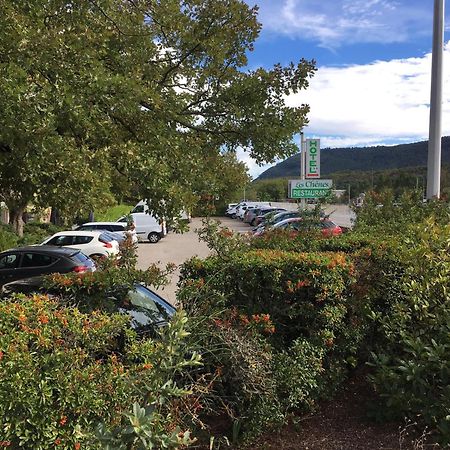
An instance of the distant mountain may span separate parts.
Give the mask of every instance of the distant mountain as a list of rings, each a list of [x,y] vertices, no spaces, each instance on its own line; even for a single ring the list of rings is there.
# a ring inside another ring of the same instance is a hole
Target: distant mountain
[[[321,149],[321,178],[332,173],[346,171],[376,171],[388,169],[423,166],[427,166],[428,141],[392,146],[361,147],[363,148],[331,148]],[[257,179],[263,179],[287,177],[298,177],[300,174],[300,154],[296,154],[262,173]],[[450,136],[442,137],[442,163],[450,163]]]

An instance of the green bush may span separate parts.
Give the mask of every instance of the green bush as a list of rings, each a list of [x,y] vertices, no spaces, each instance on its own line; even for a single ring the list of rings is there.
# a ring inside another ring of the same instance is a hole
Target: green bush
[[[237,307],[241,312],[250,316],[257,314],[269,314],[276,330],[272,343],[280,348],[290,345],[293,340],[303,336],[321,345],[329,339],[344,339],[345,331],[350,326],[354,315],[359,315],[363,304],[351,294],[351,287],[354,281],[354,265],[343,253],[298,253],[270,250],[250,250],[243,253],[233,253],[227,261],[217,257],[211,257],[203,261],[195,258],[184,264],[182,271],[182,278],[184,284],[203,278],[207,284],[225,296],[227,308]],[[349,352],[354,351],[349,339],[345,336],[345,342]]]
[[[387,190],[380,194],[373,192],[369,193],[365,198],[363,207],[357,210],[356,230],[363,230],[372,234],[377,233],[391,236],[398,235],[402,236],[416,225],[425,221],[432,216],[436,222],[444,225],[448,223],[450,216],[450,211],[449,202],[442,200],[433,200],[426,203],[422,201],[421,193],[417,192],[405,192],[399,199],[395,199],[392,191]]]
[[[373,319],[378,325],[381,335],[377,349],[373,354],[373,364],[375,371],[371,379],[385,404],[376,411],[377,416],[390,418],[419,417],[420,422],[439,432],[441,441],[446,444],[450,444],[450,248],[450,225],[442,226],[430,220],[424,224],[416,225],[414,238],[406,238],[404,244],[398,248],[404,267],[395,278],[391,278],[392,287],[385,292],[387,309],[384,314],[377,312],[373,312]]]
[[[60,231],[67,229],[63,227],[57,226],[50,223],[45,223],[31,222],[24,225],[24,233],[23,237],[18,239],[19,245],[29,245],[38,244],[42,243],[45,239]]]
[[[259,434],[261,430],[273,428],[283,423],[285,419],[284,411],[277,398],[276,387],[273,371],[273,351],[266,334],[271,332],[272,325],[265,315],[252,318],[240,313],[236,308],[228,309],[224,308],[223,297],[200,282],[184,286],[180,295],[189,298],[195,298],[195,302],[188,302],[186,307],[190,318],[190,346],[202,349],[203,376],[210,388],[197,398],[201,413],[197,421],[204,422],[201,427],[209,432],[208,425],[217,421],[226,422],[228,428],[221,430],[234,444],[238,440],[250,440]]]
[[[14,247],[17,246],[18,240],[17,236],[8,225],[1,225],[0,228],[0,251],[3,251]]]
[[[293,342],[289,349],[278,353],[275,357],[274,370],[277,386],[277,395],[287,411],[297,408],[305,409],[305,405],[311,409],[323,390],[323,386],[320,385],[320,381],[323,376],[324,368],[322,364],[325,351],[322,347],[318,347],[313,345],[305,339],[299,338]]]
[[[139,435],[139,430],[131,429],[127,435],[128,442],[136,442],[145,438],[158,448],[176,448],[188,439],[187,435],[178,436],[177,419],[171,412],[174,398],[187,396],[188,391],[176,386],[173,380],[177,370],[189,364],[183,346],[185,319],[181,316],[177,317],[160,340],[138,340],[129,327],[127,318],[121,315],[108,315],[95,311],[90,314],[82,314],[75,308],[62,307],[57,301],[44,296],[20,297],[0,303],[0,414],[1,420],[0,441],[9,443],[12,448],[48,449],[54,446],[65,449],[98,447],[99,439],[95,430],[102,424],[102,429],[116,432],[101,435],[103,443],[118,435],[122,440],[120,430],[130,429],[129,411],[134,401],[152,406],[151,437]]]
[[[205,260],[193,258],[182,267],[180,298],[194,317],[191,337],[202,349],[204,344],[211,343],[204,357],[206,365],[215,376],[205,400],[210,409],[227,413],[230,417],[229,438],[243,435],[248,438],[284,422],[289,412],[313,408],[316,400],[328,395],[344,379],[349,367],[371,360],[372,366],[371,380],[382,402],[373,405],[378,418],[399,419],[412,418],[438,432],[441,443],[450,444],[450,233],[448,204],[440,201],[424,204],[408,193],[396,205],[388,194],[370,199],[359,213],[355,230],[336,238],[328,239],[313,233],[291,236],[288,232],[270,233],[260,240],[235,235],[210,223],[200,233],[216,255]]]
[[[367,305],[355,286],[355,267],[350,258],[343,253],[320,252],[304,253],[248,248],[248,243],[222,231],[217,233],[210,244],[217,254],[204,260],[194,258],[183,264],[179,299],[198,326],[191,329],[192,339],[202,348],[208,349],[203,356],[206,367],[213,373],[219,369],[220,376],[216,377],[205,402],[214,406],[211,410],[226,412],[232,419],[234,436],[238,430],[244,439],[251,439],[262,431],[283,424],[291,411],[312,409],[317,400],[331,393],[346,376],[348,369],[356,365],[359,350],[368,330],[366,318]]]

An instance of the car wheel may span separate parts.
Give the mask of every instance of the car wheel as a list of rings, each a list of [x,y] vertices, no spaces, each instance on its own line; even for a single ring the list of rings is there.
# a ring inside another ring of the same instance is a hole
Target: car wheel
[[[157,233],[155,232],[153,232],[148,235],[148,239],[150,243],[157,243],[160,239],[160,235]]]

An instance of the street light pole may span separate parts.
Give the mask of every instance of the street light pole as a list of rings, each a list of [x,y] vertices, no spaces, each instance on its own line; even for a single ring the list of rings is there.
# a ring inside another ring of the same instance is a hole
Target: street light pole
[[[442,133],[441,126],[442,100],[442,87],[443,79],[442,75],[443,57],[444,21],[444,0],[435,0],[434,5],[433,38],[431,91],[430,106],[429,140],[428,149],[427,184],[427,199],[440,198],[441,157],[441,137]]]

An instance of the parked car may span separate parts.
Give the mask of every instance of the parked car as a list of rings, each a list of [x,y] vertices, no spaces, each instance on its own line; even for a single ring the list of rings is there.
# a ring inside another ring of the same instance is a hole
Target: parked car
[[[251,222],[258,213],[259,215],[260,207],[258,206],[249,206],[246,210],[243,217],[243,222],[246,223],[251,223]]]
[[[125,240],[129,235],[131,238],[133,243],[137,243],[138,239],[137,238],[135,229],[128,229],[128,224],[124,222],[88,222],[76,227],[74,230],[77,231],[109,231],[119,243]]]
[[[251,207],[259,207],[266,206],[264,207],[269,207],[272,205],[268,202],[254,202],[244,201],[246,202],[241,202],[236,208],[236,217],[242,220],[243,220],[246,210]]]
[[[253,226],[258,226],[263,220],[268,215],[272,215],[272,216],[278,213],[286,211],[284,208],[265,208],[259,210],[259,214],[255,217],[253,219],[250,223]]]
[[[233,213],[234,215],[236,211],[236,205],[237,207],[238,203],[229,203],[225,212],[225,216],[232,217]]]
[[[253,231],[256,231],[257,228],[261,228],[266,225],[271,226],[286,219],[291,218],[299,218],[303,215],[301,211],[295,210],[297,211],[288,211],[280,212],[269,218],[266,215]],[[325,218],[327,217],[324,211],[322,209],[320,212],[320,217]]]
[[[54,235],[44,241],[41,245],[71,247],[80,249],[87,255],[92,258],[100,258],[119,254],[119,243],[106,234],[100,231],[63,231],[54,234]]]
[[[281,221],[275,224],[270,227],[259,228],[254,232],[254,236],[259,236],[263,234],[267,231],[280,229],[290,230],[296,232],[306,231],[314,229],[317,229],[321,231],[322,235],[327,236],[334,236],[342,234],[342,229],[332,221],[328,219],[321,219],[315,222],[308,221],[301,218],[290,218]]]
[[[96,270],[94,262],[79,250],[72,248],[48,246],[40,245],[42,246],[29,246],[11,249],[0,253],[0,286],[8,282],[29,277],[53,273],[83,272]]]
[[[142,284],[136,283],[132,289],[128,290],[119,289],[105,293],[105,303],[108,307],[108,312],[112,313],[117,312],[130,316],[130,326],[141,335],[153,335],[158,328],[166,325],[176,312],[176,308],[154,292]],[[16,293],[31,294],[36,293],[49,294],[54,296],[58,296],[57,290],[52,289],[48,289],[43,286],[43,277],[39,276],[15,281],[5,284],[2,289],[2,296],[7,296]]]

